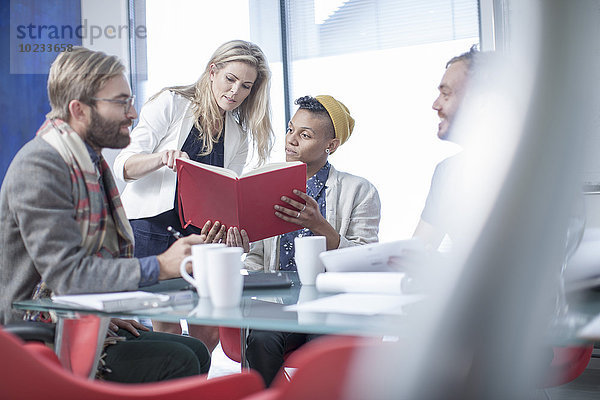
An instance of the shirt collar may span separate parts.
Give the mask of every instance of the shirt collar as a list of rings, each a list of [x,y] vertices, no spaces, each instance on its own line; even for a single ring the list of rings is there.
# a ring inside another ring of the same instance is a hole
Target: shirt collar
[[[328,177],[330,169],[330,165],[328,160],[325,165],[314,175],[307,180],[307,192],[311,197],[316,198],[321,192],[325,187],[325,183]]]
[[[100,156],[88,143],[84,141],[86,147],[90,156],[92,162],[98,169],[100,161]]]
[[[96,151],[86,142],[84,141],[86,147],[93,163],[95,164],[99,162],[100,158]]]

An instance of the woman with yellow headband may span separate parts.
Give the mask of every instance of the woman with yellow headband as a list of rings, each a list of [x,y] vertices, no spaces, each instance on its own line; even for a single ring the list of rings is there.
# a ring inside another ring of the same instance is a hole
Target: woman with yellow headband
[[[302,229],[254,243],[249,247],[246,234],[234,228],[229,228],[227,238],[228,245],[250,248],[245,263],[248,269],[269,271],[280,270],[293,271],[297,269],[294,259],[294,237],[317,235],[325,236],[328,250],[377,242],[380,217],[380,202],[376,188],[366,179],[336,170],[328,161],[329,156],[348,140],[354,127],[354,121],[344,104],[330,96],[304,97],[295,101],[299,108],[289,123],[286,134],[285,149],[287,161],[301,161],[307,164],[307,193],[295,190],[294,194],[302,198],[306,204],[295,201],[286,196],[281,197],[288,207],[275,206],[275,214],[280,218],[298,225]],[[283,362],[283,355],[309,341],[317,335],[253,330],[249,333],[247,356],[250,366],[258,371],[269,386]]]

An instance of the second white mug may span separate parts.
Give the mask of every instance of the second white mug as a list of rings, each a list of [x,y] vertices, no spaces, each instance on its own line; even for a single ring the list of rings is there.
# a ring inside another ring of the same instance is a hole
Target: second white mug
[[[206,256],[208,271],[208,282],[210,295],[213,306],[219,308],[237,307],[240,303],[243,289],[243,277],[240,272],[243,266],[241,259],[243,253],[243,249],[239,247],[227,247],[208,250]]]
[[[227,245],[219,243],[209,243],[205,244],[192,245],[192,255],[184,258],[180,265],[180,273],[183,279],[195,287],[200,297],[209,297],[208,280],[206,254],[207,250],[218,248],[223,248]],[[192,262],[193,277],[188,274],[186,269],[186,265],[188,262]]]
[[[306,236],[304,237],[295,237],[294,244],[295,260],[300,281],[302,285],[315,285],[316,278],[318,274],[324,272],[324,266],[319,257],[319,253],[326,251],[326,236]]]

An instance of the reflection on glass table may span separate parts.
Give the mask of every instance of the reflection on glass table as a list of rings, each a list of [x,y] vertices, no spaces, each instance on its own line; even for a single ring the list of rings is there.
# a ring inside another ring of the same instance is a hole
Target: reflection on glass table
[[[426,300],[398,307],[398,300],[407,296],[389,296],[390,308],[379,314],[340,312],[314,312],[301,305],[313,300],[328,300],[340,294],[319,293],[314,286],[300,286],[296,274],[291,274],[292,286],[287,288],[245,290],[239,307],[228,308],[214,308],[209,298],[199,298],[194,291],[192,303],[170,307],[142,309],[117,314],[125,318],[137,317],[169,322],[178,322],[185,318],[189,324],[235,327],[241,328],[241,339],[246,337],[248,329],[287,331],[305,333],[335,334],[367,336],[395,336],[402,337],[402,333],[412,320],[423,311]],[[106,318],[117,315],[70,305],[53,303],[51,299],[18,301],[13,304],[14,308],[23,310],[54,311],[59,318],[76,318],[80,315],[93,314]],[[570,294],[573,309],[590,320],[600,312],[600,292],[592,290]],[[186,282],[181,279],[167,280],[145,290],[161,292],[188,290]],[[580,343],[574,335],[565,336],[558,331],[556,335],[549,335],[549,341],[556,345]],[[289,310],[294,305],[298,305],[296,310]]]
[[[372,315],[329,312],[291,311],[288,306],[316,299],[331,297],[333,295],[319,293],[314,286],[300,286],[296,273],[290,275],[293,284],[287,288],[244,290],[240,306],[229,308],[215,308],[209,298],[199,298],[195,292],[191,303],[169,307],[143,309],[118,313],[107,313],[70,304],[58,304],[49,299],[20,301],[13,303],[14,308],[23,310],[54,311],[59,319],[76,318],[80,315],[95,314],[107,319],[112,316],[147,318],[160,321],[175,322],[185,319],[191,324],[236,327],[241,328],[241,337],[245,339],[248,329],[254,329],[301,332],[308,333],[337,334],[373,336],[398,335],[410,314],[409,309],[391,309],[385,313]],[[188,285],[183,279],[165,281],[144,290],[158,292],[165,292],[181,290],[189,290]],[[391,302],[401,296],[389,296]],[[410,306],[418,307],[419,303]],[[63,339],[57,338],[58,343]]]

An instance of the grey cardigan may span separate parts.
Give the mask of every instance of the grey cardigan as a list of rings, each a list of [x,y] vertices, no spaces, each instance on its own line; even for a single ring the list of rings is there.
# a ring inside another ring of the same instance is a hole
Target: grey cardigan
[[[326,219],[340,235],[340,241],[339,248],[360,245],[378,241],[378,234],[380,218],[380,200],[376,188],[364,178],[338,171],[332,165],[326,184]],[[279,267],[279,236],[252,243],[244,264],[248,270],[276,271]]]
[[[79,225],[76,220],[69,169],[56,150],[41,138],[34,138],[18,152],[8,169],[0,191],[0,288],[0,323],[4,324],[22,319],[22,313],[12,309],[12,301],[30,298],[37,283],[43,279],[55,294],[131,290],[137,288],[140,278],[140,268],[138,259],[105,259],[86,255],[85,249],[81,247],[82,239]]]

